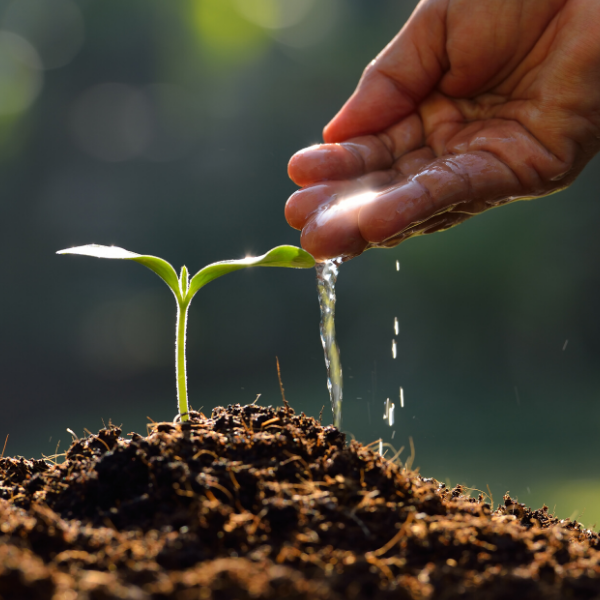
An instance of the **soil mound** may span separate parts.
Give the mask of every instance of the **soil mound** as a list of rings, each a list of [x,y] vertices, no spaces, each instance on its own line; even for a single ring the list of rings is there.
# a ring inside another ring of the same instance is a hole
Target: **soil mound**
[[[390,461],[355,441],[348,445],[343,434],[287,407],[233,406],[214,409],[210,418],[195,412],[187,424],[156,423],[147,437],[132,433],[124,439],[119,428],[110,427],[72,444],[62,464],[19,458],[0,458],[0,600],[103,600],[322,599],[510,599],[551,600],[600,598],[600,537],[575,522],[555,520],[545,507],[533,511],[505,496],[503,505],[494,510],[482,495],[475,499],[459,486],[453,489]]]

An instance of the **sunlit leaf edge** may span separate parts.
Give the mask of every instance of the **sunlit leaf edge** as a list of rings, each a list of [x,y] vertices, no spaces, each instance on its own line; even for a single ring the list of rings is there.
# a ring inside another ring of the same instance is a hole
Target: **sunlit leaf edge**
[[[301,268],[312,268],[315,264],[315,260],[308,252],[295,246],[283,245],[274,248],[259,257],[247,257],[243,259],[235,260],[220,261],[208,265],[195,274],[191,280],[186,298],[190,300],[203,286],[217,278],[229,273],[249,267],[261,266],[266,267]]]
[[[177,297],[180,297],[178,276],[172,265],[166,261],[158,257],[150,255],[141,255],[116,246],[107,246],[95,244],[82,245],[58,251],[57,254],[69,254],[89,256],[101,258],[128,260],[132,260],[145,266],[159,276],[172,290]]]

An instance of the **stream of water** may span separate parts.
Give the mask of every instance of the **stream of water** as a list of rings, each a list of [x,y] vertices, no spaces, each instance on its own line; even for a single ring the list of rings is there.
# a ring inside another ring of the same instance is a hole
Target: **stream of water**
[[[341,258],[323,261],[316,264],[317,278],[317,285],[321,315],[320,330],[328,376],[327,384],[330,396],[334,424],[340,431],[342,426],[342,396],[343,388],[342,373],[339,348],[336,341],[335,330],[335,310],[336,298],[335,287]]]

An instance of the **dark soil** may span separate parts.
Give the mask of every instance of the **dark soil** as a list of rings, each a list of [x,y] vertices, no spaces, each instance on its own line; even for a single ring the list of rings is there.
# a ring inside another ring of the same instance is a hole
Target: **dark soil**
[[[126,440],[115,426],[73,443],[62,464],[19,458],[0,458],[0,600],[217,599],[499,599],[600,599],[600,537],[575,522],[554,519],[545,507],[534,511],[506,497],[495,511],[482,495],[473,499],[460,485],[453,489],[392,462],[357,442],[346,443],[344,435],[288,408],[237,406],[215,409],[210,418],[194,412],[188,424],[155,423],[147,437],[132,433]]]

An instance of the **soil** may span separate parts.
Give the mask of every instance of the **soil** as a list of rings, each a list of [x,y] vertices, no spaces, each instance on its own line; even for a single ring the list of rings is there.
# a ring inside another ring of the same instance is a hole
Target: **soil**
[[[121,429],[111,426],[72,444],[61,464],[46,460],[0,458],[0,599],[5,600],[295,599],[318,600],[367,599],[600,599],[600,536],[575,522],[555,519],[545,506],[534,511],[506,496],[495,511],[483,494],[473,498],[461,485],[451,489],[358,443],[347,444],[344,434],[288,407],[232,406],[214,409],[210,418],[195,412],[188,423],[155,423],[146,437],[133,433],[121,438]]]

